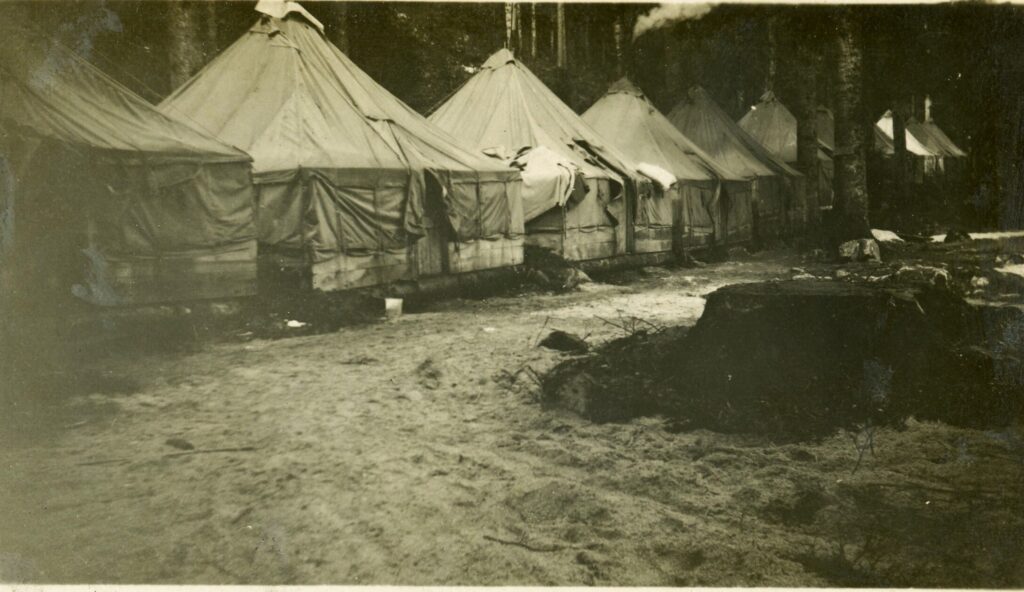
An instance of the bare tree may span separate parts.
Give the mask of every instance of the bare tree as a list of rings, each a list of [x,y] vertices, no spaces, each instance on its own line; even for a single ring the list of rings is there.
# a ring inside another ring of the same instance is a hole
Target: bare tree
[[[564,3],[559,3],[556,5],[557,53],[557,67],[564,69],[567,65],[566,27],[565,8]]]
[[[205,62],[211,59],[220,51],[219,42],[219,29],[217,3],[213,2],[205,2],[203,5],[203,28],[205,36]]]
[[[200,4],[179,0],[174,0],[168,4],[168,21],[170,72],[171,87],[176,88],[185,83],[203,65],[203,34],[200,27]]]
[[[766,21],[768,52],[768,61],[766,71],[765,90],[774,90],[778,66],[778,41],[776,33],[778,17],[773,14],[768,17]]]
[[[893,158],[893,181],[894,193],[893,197],[898,203],[888,205],[904,209],[909,206],[910,194],[910,180],[911,164],[907,149],[906,138],[906,122],[912,111],[908,96],[898,92],[898,96],[894,100],[891,108],[894,153]]]
[[[618,76],[622,76],[626,74],[625,56],[626,42],[625,36],[626,32],[625,15],[620,14],[615,16],[613,23],[613,33],[615,49],[615,56],[616,72]]]
[[[514,11],[514,2],[505,2],[504,5],[505,40],[505,47],[512,50],[513,27]]]
[[[845,7],[836,15],[837,47],[837,99],[835,123],[836,130],[835,163],[835,208],[837,215],[834,237],[839,241],[870,237],[865,154],[869,127],[863,105],[863,34],[859,18],[852,8]]]
[[[330,8],[328,15],[326,33],[331,42],[348,55],[350,50],[349,25],[349,6],[347,2],[332,2],[326,5]]]
[[[998,130],[1000,148],[997,153],[997,163],[996,172],[1002,206],[1000,214],[1000,226],[1005,229],[1024,228],[1024,168],[1021,164],[1024,160],[1024,98],[1011,92],[1002,98],[1003,103],[1001,111],[1002,116]],[[1018,88],[1024,76],[1024,72],[1011,67],[1003,75],[1004,82],[1016,84],[1002,88]]]
[[[799,196],[806,208],[806,222],[811,223],[817,222],[819,211],[819,185],[821,169],[817,131],[818,97],[818,72],[823,50],[817,40],[822,37],[818,19],[812,18],[811,9],[799,8],[771,16],[768,23],[769,60],[766,77],[767,91],[777,87],[777,93],[788,97],[796,122],[797,141],[796,168],[806,176]]]
[[[816,222],[819,210],[819,189],[820,167],[817,133],[817,65],[819,52],[809,44],[809,36],[800,35],[796,42],[794,60],[795,64],[794,71],[795,79],[793,108],[797,123],[797,167],[805,176],[804,190],[808,222]]]
[[[531,2],[530,7],[530,52],[531,58],[537,58],[537,7],[535,2]]]

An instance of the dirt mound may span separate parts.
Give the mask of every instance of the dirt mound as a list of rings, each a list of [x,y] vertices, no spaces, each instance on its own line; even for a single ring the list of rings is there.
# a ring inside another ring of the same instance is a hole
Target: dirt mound
[[[838,427],[899,422],[909,416],[941,420],[958,425],[976,426],[1009,421],[1020,414],[1024,397],[1020,358],[1024,315],[1018,309],[975,308],[948,290],[927,286],[882,289],[827,281],[792,281],[727,286],[709,295],[703,316],[689,333],[667,332],[653,336],[640,335],[610,344],[594,357],[561,365],[546,378],[545,393],[547,404],[570,408],[595,421],[623,420],[642,415],[662,414],[671,417],[680,429],[704,427],[727,432],[756,432],[803,437],[827,434]]]

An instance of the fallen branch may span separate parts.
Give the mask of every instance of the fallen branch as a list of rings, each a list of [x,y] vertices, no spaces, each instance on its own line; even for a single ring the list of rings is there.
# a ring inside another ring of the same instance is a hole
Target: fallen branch
[[[127,459],[123,458],[116,459],[111,459],[91,461],[77,463],[77,466],[90,466],[108,464],[120,463],[124,463],[131,462]]]
[[[618,324],[611,321],[602,317],[594,315],[599,320],[628,334],[630,334],[629,330],[623,325]]]
[[[520,368],[516,373],[516,375],[523,373],[527,374],[536,384],[537,386],[542,387],[543,385],[543,381],[538,372],[529,365],[527,364]]]
[[[175,453],[171,453],[163,455],[165,458],[174,457],[197,454],[230,452],[246,452],[255,451],[258,449],[249,445],[245,447],[209,449],[205,449],[193,450]]]
[[[256,451],[257,447],[248,446],[242,447],[192,450],[181,452],[165,454],[164,458],[176,457],[197,454],[232,452],[247,452]],[[120,463],[128,463],[132,460],[125,458],[117,458],[113,459],[108,459],[82,462],[77,464],[77,466],[89,466]]]
[[[535,546],[521,541],[517,541],[502,539],[485,534],[483,535],[484,539],[506,545],[514,546],[518,546],[534,552],[555,552],[565,549],[566,547],[559,545],[555,545]]]
[[[658,333],[663,331],[667,328],[665,326],[656,324],[642,318],[634,316],[626,316],[620,315],[619,323],[614,322],[599,316],[594,315],[597,319],[624,332],[628,336],[633,336],[640,332],[639,325],[645,325],[653,329],[653,333]]]
[[[862,463],[866,452],[870,451],[873,457],[875,453],[874,446],[874,439],[876,428],[869,419],[866,425],[862,428],[860,432],[851,435],[854,445],[858,452],[858,457],[852,473],[856,473]]]
[[[551,317],[550,316],[546,316],[544,323],[538,331],[535,337],[530,341],[532,342],[531,349],[537,347],[542,337],[544,329],[546,328]]]

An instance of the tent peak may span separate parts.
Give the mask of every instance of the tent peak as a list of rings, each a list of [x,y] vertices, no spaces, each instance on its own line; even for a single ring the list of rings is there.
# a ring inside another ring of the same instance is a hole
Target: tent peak
[[[283,19],[292,14],[298,15],[319,30],[320,34],[324,34],[324,25],[297,2],[290,0],[259,0],[254,8],[256,11],[274,18]]]
[[[630,80],[627,76],[623,76],[609,87],[608,93],[623,93],[632,94],[638,96],[643,96],[644,94],[642,90]]]
[[[688,91],[688,96],[691,101],[694,101],[700,99],[707,99],[708,95],[707,91],[700,85],[693,85]]]
[[[512,52],[506,48],[501,48],[488,58],[481,67],[483,69],[497,69],[509,63],[515,63],[516,60]]]
[[[764,103],[773,102],[777,102],[778,98],[772,90],[767,90],[760,96],[759,102]]]

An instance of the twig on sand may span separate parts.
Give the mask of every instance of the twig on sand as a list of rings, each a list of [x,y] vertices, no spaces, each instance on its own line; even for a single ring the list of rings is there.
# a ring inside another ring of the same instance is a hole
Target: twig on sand
[[[211,449],[202,449],[166,454],[162,456],[165,458],[177,457],[189,455],[211,453],[236,452],[245,452],[256,451],[258,448],[251,446],[239,447]],[[122,458],[115,458],[77,463],[78,466],[85,466],[109,464],[122,463],[129,463],[132,459]]]
[[[197,454],[231,452],[245,452],[256,451],[258,448],[251,446],[247,446],[243,447],[226,448],[208,449],[200,449],[162,455],[166,458]]]
[[[599,316],[595,315],[595,318],[611,326],[619,329],[627,333],[629,332],[625,326],[615,323],[609,320]]]
[[[515,374],[525,373],[529,377],[535,382],[537,386],[542,387],[543,385],[543,381],[540,376],[538,372],[534,369],[530,365],[526,364],[518,370]]]
[[[536,552],[554,552],[562,550],[566,548],[566,546],[549,544],[550,545],[532,545],[527,542],[502,539],[489,535],[484,534],[483,538],[490,541],[506,545],[517,546]]]
[[[582,545],[539,544],[533,544],[525,542],[526,539],[514,540],[503,539],[486,534],[482,537],[487,540],[510,546],[518,546],[534,552],[554,552],[567,549],[576,550],[591,550],[600,548],[601,544],[592,542]],[[521,518],[523,514],[519,511]]]
[[[541,327],[538,331],[536,335],[531,341],[531,349],[537,347],[541,339],[543,332],[551,318],[550,316],[546,316],[545,320]]]
[[[874,439],[876,428],[869,420],[862,428],[860,432],[851,435],[855,447],[858,453],[858,457],[852,473],[856,473],[863,461],[866,452],[870,451],[873,457],[875,453],[874,446]]]
[[[122,463],[126,463],[130,461],[128,459],[120,458],[110,459],[90,461],[78,463],[77,462],[77,466],[90,466],[107,464]]]
[[[512,372],[505,370],[500,370],[498,374],[505,377],[510,382],[516,382],[520,374],[524,374],[539,386],[543,386],[543,382],[538,372],[534,369],[528,363],[524,363]]]
[[[659,325],[642,318],[634,316],[625,316],[620,314],[619,323],[614,322],[599,316],[594,316],[599,320],[622,331],[629,336],[635,335],[641,331],[640,326],[645,325],[651,328],[655,334],[665,330],[665,326]]]

